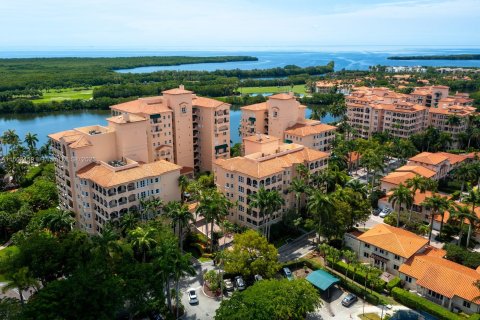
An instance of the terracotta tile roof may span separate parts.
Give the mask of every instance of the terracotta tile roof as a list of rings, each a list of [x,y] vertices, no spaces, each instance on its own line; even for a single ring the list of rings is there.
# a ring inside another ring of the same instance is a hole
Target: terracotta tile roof
[[[349,159],[350,163],[354,163],[358,161],[361,157],[361,154],[355,151],[351,152],[349,152]]]
[[[79,132],[75,130],[68,130],[59,132],[56,133],[50,134],[47,136],[56,141],[60,141],[61,138],[64,138],[70,136],[75,136],[79,135]]]
[[[396,185],[398,185],[401,183],[405,184],[406,180],[410,179],[416,176],[416,174],[412,172],[397,172],[395,171],[390,173],[386,176],[380,179],[380,181]]]
[[[209,98],[201,97],[194,97],[192,101],[192,105],[195,106],[203,107],[208,108],[216,108],[223,105],[229,105],[224,102],[217,100]]]
[[[65,131],[64,131],[48,135],[50,138],[58,142],[62,141],[63,140],[70,148],[74,148],[75,149],[84,147],[92,145],[86,136],[82,133],[76,130],[67,130]]]
[[[437,152],[437,154],[442,155],[448,158],[450,164],[454,165],[458,163],[460,163],[466,160],[467,158],[467,157],[463,155],[459,155],[445,152]]]
[[[480,280],[480,273],[474,270],[443,258],[442,255],[445,251],[437,249],[430,249],[424,253],[415,255],[400,266],[398,271],[416,279],[416,284],[436,292],[450,299],[455,296],[471,301],[479,295],[479,291],[473,284],[475,281]]]
[[[401,104],[380,104],[376,107],[378,108],[390,111],[404,113],[412,113],[421,111],[425,111],[427,108],[423,106],[415,104],[411,104],[403,103]]]
[[[472,153],[464,154],[464,156],[465,156],[469,159],[473,159],[477,158],[480,159],[480,152],[470,152]]]
[[[305,137],[306,136],[318,134],[338,129],[334,126],[329,125],[325,124],[311,125],[306,125],[297,123],[297,124],[289,128],[285,131],[286,134],[290,134],[292,135]]]
[[[411,161],[423,163],[432,165],[436,165],[441,163],[449,159],[449,158],[442,154],[438,153],[423,152],[415,156],[410,158],[409,161]]]
[[[240,108],[243,110],[257,111],[262,110],[267,110],[267,106],[266,102],[261,102],[263,103],[252,104],[254,105],[248,105]]]
[[[158,114],[164,112],[173,112],[164,102],[163,97],[157,96],[158,97],[139,98],[139,99],[123,103],[111,106],[110,108],[116,110],[123,112],[132,113],[148,114],[149,115],[154,114]]]
[[[268,99],[286,100],[294,99],[295,98],[293,94],[284,93],[280,93],[268,97]]]
[[[81,148],[83,147],[92,146],[92,145],[85,136],[82,136],[75,141],[69,144],[69,147],[73,149]]]
[[[415,234],[403,229],[384,224],[377,224],[371,229],[359,236],[358,239],[368,244],[370,244],[387,251],[405,258],[409,258],[428,243],[428,240]]]
[[[255,142],[266,142],[279,141],[280,139],[276,137],[263,134],[257,134],[243,138],[243,140]]]
[[[146,121],[146,118],[133,114],[130,115],[129,114],[127,119],[122,115],[110,117],[106,119],[107,121],[121,124],[133,122],[137,122]]]
[[[301,148],[296,151],[278,156],[267,160],[261,160],[244,157],[237,157],[229,159],[219,159],[215,161],[215,164],[225,169],[225,170],[238,172],[256,178],[262,178],[282,171],[286,168],[289,168],[296,164],[314,161],[326,158],[329,156],[327,153],[314,150],[307,148]]]
[[[422,166],[409,165],[405,165],[395,170],[397,172],[412,172],[416,174],[420,175],[426,178],[430,178],[434,176],[435,176],[436,172]]]
[[[102,164],[92,163],[77,171],[77,177],[84,179],[88,179],[106,188],[115,186],[146,178],[154,177],[162,175],[162,174],[181,169],[181,167],[173,163],[162,160],[157,161],[145,164],[140,164],[135,167],[115,171]]]

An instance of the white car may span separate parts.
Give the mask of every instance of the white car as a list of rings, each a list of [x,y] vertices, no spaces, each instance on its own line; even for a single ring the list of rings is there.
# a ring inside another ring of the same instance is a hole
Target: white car
[[[195,289],[191,288],[187,290],[188,294],[189,302],[191,304],[198,304],[199,302],[198,297],[197,297]]]
[[[388,208],[384,208],[379,215],[379,217],[384,218],[391,213],[391,209]]]

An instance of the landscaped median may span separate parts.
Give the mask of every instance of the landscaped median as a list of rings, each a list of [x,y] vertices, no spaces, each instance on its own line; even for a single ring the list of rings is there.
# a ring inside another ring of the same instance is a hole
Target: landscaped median
[[[419,296],[415,294],[409,292],[400,288],[393,288],[391,293],[394,299],[406,306],[418,311],[424,311],[433,316],[438,318],[442,320],[463,320],[467,319],[472,320],[476,320],[480,319],[480,314],[474,314],[469,317],[465,317],[461,315],[451,312],[437,304]]]

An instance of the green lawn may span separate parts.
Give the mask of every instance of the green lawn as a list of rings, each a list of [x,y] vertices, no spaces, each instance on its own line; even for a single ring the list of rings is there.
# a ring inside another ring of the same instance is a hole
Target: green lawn
[[[91,98],[93,93],[93,88],[88,89],[82,88],[68,88],[66,89],[50,89],[49,91],[43,90],[43,97],[40,99],[33,100],[34,103],[43,103],[53,101],[58,101],[74,99],[78,99],[87,100]]]
[[[19,249],[15,246],[10,246],[2,250],[0,250],[0,260],[7,255],[7,254],[16,252]],[[0,282],[5,282],[6,280],[3,274],[0,274]]]
[[[238,89],[241,94],[264,93],[273,93],[288,92],[292,90],[292,87],[288,86],[272,86],[268,87],[241,87]],[[305,87],[305,85],[301,84],[303,85],[295,85],[293,88],[293,92],[299,94],[306,94]]]

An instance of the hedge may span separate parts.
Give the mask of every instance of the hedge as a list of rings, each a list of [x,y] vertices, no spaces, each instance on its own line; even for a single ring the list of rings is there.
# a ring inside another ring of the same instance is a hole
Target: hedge
[[[330,259],[328,264],[335,270],[345,275],[347,268],[348,270],[348,277],[352,279],[355,272],[355,281],[359,283],[365,283],[365,279],[366,275],[363,271],[359,270],[358,269],[354,272],[353,268],[342,261],[338,261],[334,265]],[[386,282],[380,279],[378,282],[374,282],[369,278],[367,282],[367,286],[380,293],[383,292],[387,284]]]
[[[392,289],[397,287],[401,288],[401,279],[399,277],[395,277],[395,278],[388,282],[386,286],[386,290],[387,289],[389,293],[390,291],[391,293]]]
[[[419,296],[411,293],[407,291],[400,288],[393,288],[391,292],[394,299],[404,305],[418,311],[424,311],[441,320],[465,320],[465,318],[458,315],[448,310],[437,304]]]
[[[37,166],[31,167],[28,171],[24,179],[20,185],[21,187],[25,188],[33,184],[34,179],[38,177],[42,174],[43,170],[43,165],[39,165]]]

